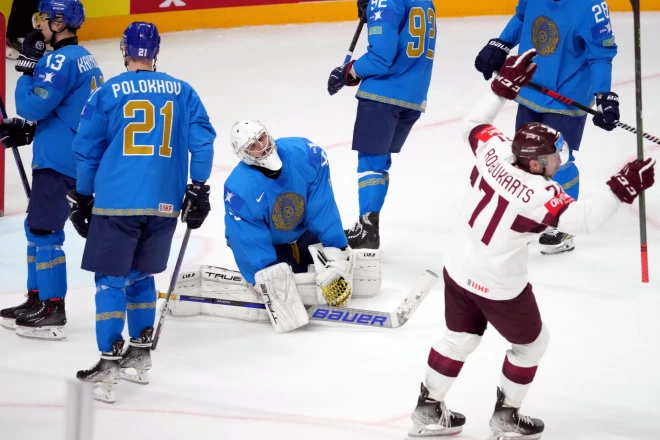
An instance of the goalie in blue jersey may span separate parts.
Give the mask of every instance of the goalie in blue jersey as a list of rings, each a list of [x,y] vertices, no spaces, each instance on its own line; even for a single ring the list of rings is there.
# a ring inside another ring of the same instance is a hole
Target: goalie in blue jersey
[[[92,368],[77,372],[77,379],[100,384],[95,388],[95,398],[107,402],[114,401],[114,386],[120,378],[148,384],[148,371],[151,366],[150,352],[157,296],[153,275],[163,272],[166,268],[178,215],[192,229],[199,228],[210,211],[208,178],[212,167],[215,133],[203,104],[195,91],[188,83],[156,70],[156,60],[160,46],[160,37],[156,25],[135,21],[124,32],[121,45],[127,71],[109,80],[92,95],[82,113],[80,128],[73,147],[77,161],[77,186],[67,196],[71,206],[70,217],[79,234],[87,239],[81,267],[96,274],[96,335],[101,358]],[[130,339],[128,349],[124,351],[122,333],[127,318]],[[125,370],[133,368],[138,373],[131,375]],[[186,185],[189,171],[192,182]]]
[[[16,334],[26,337],[44,339],[62,339],[66,337],[64,329],[66,323],[65,298],[67,291],[66,257],[63,248],[65,237],[64,228],[69,212],[65,194],[75,186],[76,170],[72,145],[79,123],[81,111],[91,93],[103,80],[102,72],[91,53],[78,44],[77,32],[85,22],[85,11],[80,0],[41,0],[33,17],[34,31],[25,36],[15,68],[22,74],[18,80],[15,91],[16,110],[20,118],[4,119],[0,125],[0,136],[7,146],[24,146],[33,142],[32,185],[25,224],[27,243],[27,300],[23,304],[0,311],[3,326],[16,330]],[[54,48],[53,52],[45,55],[46,42]]]
[[[516,12],[498,38],[491,39],[479,53],[475,61],[475,67],[488,80],[503,64],[511,48],[519,44],[519,54],[535,47],[537,54],[535,61],[539,67],[531,81],[576,101],[591,106],[595,100],[600,115],[594,116],[592,120],[595,125],[608,131],[613,130],[619,119],[619,97],[611,90],[612,72],[612,63],[617,51],[608,5],[605,0],[582,0],[578,1],[560,0],[551,1],[547,0],[537,1],[519,0]],[[516,122],[516,130],[526,123],[533,122],[543,123],[561,132],[571,151],[570,161],[552,177],[576,201],[579,194],[579,172],[576,166],[574,153],[579,150],[587,117],[586,113],[530,88],[523,88],[516,99],[519,104]],[[573,236],[554,229],[541,235],[539,241],[543,246],[542,254],[554,254],[574,250]]]
[[[400,152],[412,128],[426,108],[427,94],[431,79],[434,58],[436,25],[435,10],[432,0],[373,0],[369,3],[365,0],[358,0],[359,15],[367,22],[369,46],[367,52],[359,58],[333,70],[328,81],[328,91],[332,96],[344,86],[359,86],[357,93],[358,104],[353,136],[352,149],[358,151],[358,175],[359,219],[352,228],[346,231],[350,246],[354,249],[366,248],[376,249],[380,248],[379,216],[390,184],[389,170],[392,164],[392,154]]]

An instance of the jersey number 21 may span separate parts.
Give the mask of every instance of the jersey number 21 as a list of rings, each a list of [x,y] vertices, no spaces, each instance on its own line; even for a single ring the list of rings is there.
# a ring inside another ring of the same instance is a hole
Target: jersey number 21
[[[133,119],[137,117],[137,113],[141,112],[143,116],[143,122],[136,121],[128,123],[124,129],[124,156],[136,155],[141,156],[149,156],[154,154],[155,150],[155,145],[135,145],[135,133],[150,133],[157,127],[157,123],[155,109],[153,103],[147,100],[131,100],[124,105],[124,118],[129,119]],[[158,150],[160,156],[170,158],[172,152],[170,144],[171,136],[174,107],[173,101],[167,101],[161,109],[159,113],[163,116],[164,120],[162,142]]]

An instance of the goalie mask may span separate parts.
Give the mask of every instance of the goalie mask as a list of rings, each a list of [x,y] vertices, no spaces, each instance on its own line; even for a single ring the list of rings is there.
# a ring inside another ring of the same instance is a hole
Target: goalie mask
[[[231,130],[230,138],[233,151],[239,158],[244,163],[251,165],[265,168],[272,171],[277,171],[281,169],[282,163],[277,152],[276,144],[263,124],[257,121],[243,120],[234,124]]]

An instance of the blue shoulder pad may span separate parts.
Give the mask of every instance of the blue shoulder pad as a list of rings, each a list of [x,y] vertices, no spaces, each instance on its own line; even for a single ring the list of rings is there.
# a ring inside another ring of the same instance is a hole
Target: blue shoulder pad
[[[310,163],[314,165],[321,166],[321,167],[327,165],[328,163],[327,153],[319,146],[312,142],[306,139],[306,143],[308,148],[308,158]]]
[[[226,208],[240,215],[242,209],[245,204],[244,200],[236,192],[232,191],[229,187],[225,185],[224,188],[224,200]]]

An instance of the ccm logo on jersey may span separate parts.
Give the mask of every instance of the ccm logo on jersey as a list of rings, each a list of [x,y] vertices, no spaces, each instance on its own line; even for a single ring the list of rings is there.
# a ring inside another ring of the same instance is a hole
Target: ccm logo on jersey
[[[478,292],[487,293],[489,292],[489,288],[482,285],[472,280],[468,279],[467,284],[470,287]]]
[[[573,198],[566,193],[562,191],[550,200],[544,205],[551,215],[556,217],[558,215],[571,203],[575,201]]]
[[[354,312],[354,313],[335,310],[331,310],[322,308],[317,308],[312,316],[312,318],[334,321],[341,321],[366,325],[374,326],[377,324],[382,327],[388,318],[383,316],[376,316],[371,314]]]

